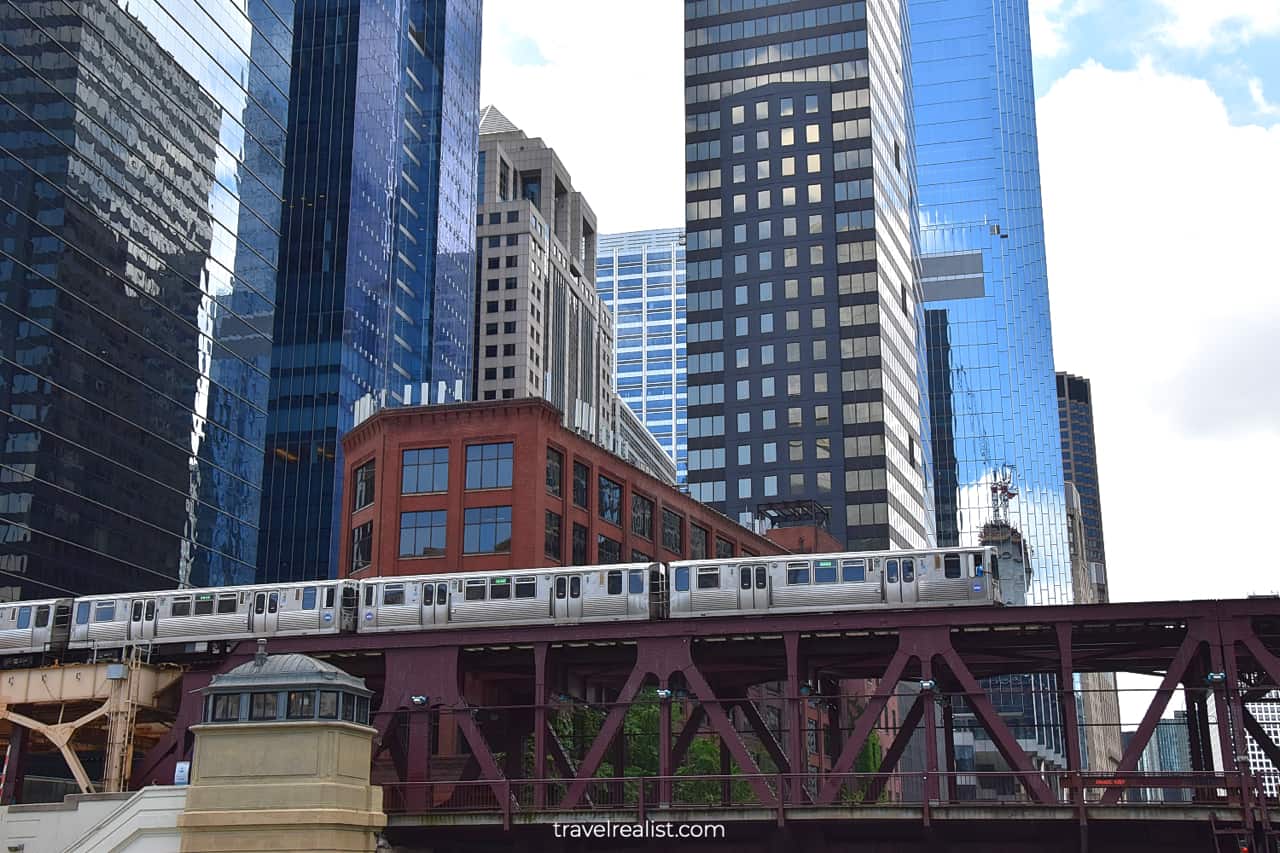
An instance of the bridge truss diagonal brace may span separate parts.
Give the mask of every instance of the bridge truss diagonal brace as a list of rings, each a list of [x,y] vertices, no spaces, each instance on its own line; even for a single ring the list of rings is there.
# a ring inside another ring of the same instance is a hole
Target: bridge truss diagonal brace
[[[479,768],[481,777],[488,782],[501,803],[506,798],[505,779],[488,744],[474,718],[471,707],[463,696],[460,680],[460,648],[455,646],[433,648],[403,649],[389,648],[385,650],[386,675],[377,728],[379,746],[385,742],[400,712],[429,713],[426,708],[418,711],[412,697],[422,696],[427,698],[427,708],[437,708],[451,712],[451,717],[467,741]],[[409,759],[406,765],[406,782],[427,781],[425,761],[429,748],[420,732],[425,732],[429,727],[410,725],[411,740],[407,747]]]
[[[630,705],[650,676],[656,677],[660,685],[667,685],[672,675],[681,674],[695,696],[703,713],[744,774],[750,774],[748,781],[762,805],[774,805],[774,794],[761,776],[760,770],[734,728],[723,705],[693,660],[690,639],[686,637],[654,637],[638,639],[636,662],[591,746],[578,768],[577,776],[566,792],[560,808],[577,807],[613,740],[619,733]],[[670,742],[659,743],[660,755],[666,754],[666,763],[670,764],[672,757]]]
[[[1203,645],[1217,640],[1217,624],[1209,625],[1203,619],[1190,622],[1186,636],[1170,663],[1165,675],[1132,739],[1123,754],[1115,772],[1121,774],[1134,772],[1177,686],[1184,681]],[[1100,800],[1101,805],[1113,805],[1118,802],[1123,792],[1119,787],[1104,792]]]
[[[46,724],[10,709],[6,706],[0,706],[0,719],[6,719],[14,724],[40,734],[57,747],[80,788],[82,793],[96,793],[95,788],[71,743],[76,731],[113,710],[113,704],[110,700],[97,708],[72,721],[54,724]]]
[[[866,803],[873,803],[878,801],[889,779],[889,775],[894,771],[924,715],[925,703],[922,695],[916,697],[909,710],[901,719],[898,731],[890,747],[884,754],[876,775],[871,781],[862,800]]]

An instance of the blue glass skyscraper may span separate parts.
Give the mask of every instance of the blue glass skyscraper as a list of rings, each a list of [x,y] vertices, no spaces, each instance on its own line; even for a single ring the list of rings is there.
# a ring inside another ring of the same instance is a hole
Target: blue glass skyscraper
[[[336,523],[343,497],[340,437],[353,425],[355,401],[369,394],[388,403],[461,400],[471,385],[475,259],[475,203],[481,15],[481,0],[299,0],[295,14],[289,140],[285,161],[285,214],[282,234],[258,566],[260,578],[268,581],[331,576],[341,542]]]
[[[1006,598],[1046,604],[1071,602],[1071,581],[1043,230],[1027,0],[910,0],[917,173],[935,487],[934,496],[939,544],[973,545],[987,539],[1019,553],[1028,564],[1028,582],[1003,577]]]
[[[70,0],[24,0],[0,6],[0,598],[96,593],[251,580],[254,575],[281,210],[293,23],[293,0]]]
[[[683,229],[679,227],[600,236],[596,264],[596,291],[615,314],[616,323],[617,392],[666,451],[676,466],[679,484],[687,481],[687,392],[685,318],[685,250]]]

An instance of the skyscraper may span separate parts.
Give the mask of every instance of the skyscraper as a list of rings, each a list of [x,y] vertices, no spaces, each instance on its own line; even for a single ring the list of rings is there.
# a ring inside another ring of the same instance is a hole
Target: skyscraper
[[[896,0],[862,2],[734,0],[696,0],[685,5],[686,194],[689,417],[688,473],[691,495],[747,522],[759,502],[815,501],[830,509],[830,532],[853,548],[919,547],[933,539],[924,418],[921,290],[916,260],[915,183],[910,49],[905,4]]]
[[[1026,584],[1004,577],[1004,593],[1012,602],[1063,603],[1072,601],[1061,454],[1054,415],[1054,368],[1042,218],[1028,14],[1026,0],[909,0],[922,266],[927,334],[935,509],[939,544],[975,545],[985,541],[1029,559]]]
[[[251,580],[254,571],[279,225],[285,114],[288,106],[292,2],[261,3],[82,0],[0,4],[0,389],[0,581],[5,597],[63,595]]]
[[[1091,580],[1097,593],[1097,601],[1109,601],[1106,574],[1106,565],[1090,380],[1086,378],[1060,372],[1056,374],[1058,410],[1065,480],[1075,487],[1080,497],[1082,526],[1084,530],[1083,549]]]
[[[466,400],[471,385],[474,290],[476,160],[481,13],[481,0],[412,0],[388,4],[350,0],[298,0],[295,19],[282,233],[258,566],[260,578],[268,581],[331,576],[336,569],[342,489],[340,437],[353,425],[355,401],[367,395],[391,402]]]
[[[596,265],[596,288],[616,318],[617,389],[622,399],[641,420],[676,466],[678,482],[687,482],[687,403],[685,283],[685,250],[683,229],[661,229],[600,236]]]

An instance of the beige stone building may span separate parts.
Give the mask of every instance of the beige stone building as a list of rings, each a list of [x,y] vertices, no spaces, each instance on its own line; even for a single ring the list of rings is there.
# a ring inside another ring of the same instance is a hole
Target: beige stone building
[[[491,105],[482,110],[478,175],[476,364],[474,398],[478,401],[544,397],[562,411],[565,426],[673,484],[676,470],[656,440],[630,414],[616,392],[615,331],[614,317],[595,289],[597,230],[595,215],[583,194],[575,190],[568,170],[552,148],[538,138],[529,137]]]
[[[1119,705],[1115,673],[1084,673],[1079,676],[1081,684],[1082,720],[1085,735],[1083,740],[1088,769],[1105,772],[1115,770],[1122,755]],[[1073,599],[1078,604],[1099,603],[1099,586],[1094,583],[1086,555],[1082,508],[1080,494],[1072,483],[1065,485],[1068,529],[1068,541],[1071,564]]]

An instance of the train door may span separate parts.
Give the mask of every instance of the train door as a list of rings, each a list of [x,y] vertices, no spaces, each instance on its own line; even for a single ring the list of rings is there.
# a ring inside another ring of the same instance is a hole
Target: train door
[[[889,603],[909,604],[918,602],[917,575],[917,560],[911,557],[885,559],[884,564],[885,601]]]
[[[553,577],[553,618],[557,620],[574,621],[581,619],[582,615],[582,576],[578,574],[558,574]]]
[[[448,582],[427,582],[422,585],[421,597],[422,617],[422,625],[443,625],[448,623]]]
[[[266,635],[274,634],[278,624],[279,604],[279,591],[272,590],[255,592],[251,620],[252,633]]]
[[[137,598],[132,600],[131,605],[129,630],[128,639],[135,641],[147,641],[155,639],[156,629],[156,598]]]
[[[767,565],[742,565],[737,568],[739,588],[739,608],[746,610],[766,610],[769,605],[768,572]]]

